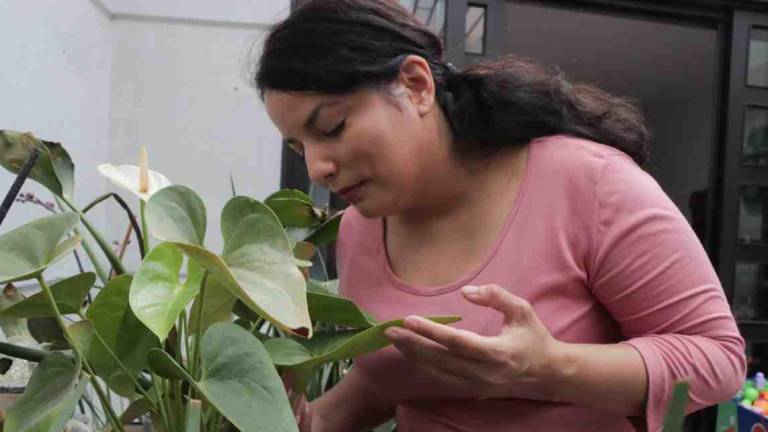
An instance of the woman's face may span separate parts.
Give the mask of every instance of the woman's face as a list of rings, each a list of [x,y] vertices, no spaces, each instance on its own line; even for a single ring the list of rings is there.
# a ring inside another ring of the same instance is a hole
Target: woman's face
[[[366,217],[384,217],[411,210],[424,201],[424,191],[433,191],[443,186],[440,180],[453,163],[447,131],[441,129],[437,120],[437,106],[434,102],[434,89],[428,67],[425,76],[408,76],[404,74],[387,89],[366,89],[344,95],[330,95],[302,92],[286,92],[271,90],[265,91],[265,103],[268,114],[284,138],[286,143],[304,156],[310,179],[338,193],[350,187],[360,184],[346,199]],[[415,69],[415,75],[424,74],[423,70]]]

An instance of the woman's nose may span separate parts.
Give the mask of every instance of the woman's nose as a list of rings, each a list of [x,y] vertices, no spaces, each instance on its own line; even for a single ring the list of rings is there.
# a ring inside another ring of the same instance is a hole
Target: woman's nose
[[[329,154],[316,146],[305,146],[305,161],[309,177],[314,183],[326,184],[333,175],[336,174],[337,169],[337,165]]]

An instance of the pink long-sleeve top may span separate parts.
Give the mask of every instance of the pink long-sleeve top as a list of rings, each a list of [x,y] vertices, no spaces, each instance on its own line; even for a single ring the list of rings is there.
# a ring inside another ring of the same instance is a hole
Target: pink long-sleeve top
[[[341,293],[383,321],[410,315],[461,315],[463,320],[451,325],[483,335],[497,335],[502,325],[501,313],[469,303],[458,290],[465,285],[496,284],[527,300],[554,337],[564,342],[601,344],[628,343],[641,354],[647,370],[648,386],[645,418],[637,419],[572,404],[505,398],[476,400],[422,374],[392,347],[360,357],[355,364],[369,384],[373,396],[395,404],[399,432],[448,431],[496,432],[545,430],[550,431],[630,431],[636,429],[659,430],[675,380],[688,379],[691,383],[689,412],[730,398],[742,384],[745,372],[744,342],[739,334],[716,273],[690,225],[652,177],[619,150],[597,143],[560,134],[532,140],[520,188],[498,239],[481,264],[455,282],[442,286],[416,286],[400,279],[391,269],[386,255],[382,218],[368,219],[349,206],[342,219],[336,250]]]

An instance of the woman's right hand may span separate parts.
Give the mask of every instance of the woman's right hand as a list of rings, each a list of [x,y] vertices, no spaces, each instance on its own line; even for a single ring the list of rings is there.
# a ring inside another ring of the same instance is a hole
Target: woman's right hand
[[[290,372],[285,372],[281,377],[295,417],[300,432],[312,432],[312,414],[310,410],[310,405],[304,393],[296,393],[293,388],[293,379]]]

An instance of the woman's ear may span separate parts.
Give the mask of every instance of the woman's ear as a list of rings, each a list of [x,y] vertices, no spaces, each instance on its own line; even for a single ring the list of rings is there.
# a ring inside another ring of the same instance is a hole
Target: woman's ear
[[[405,87],[408,98],[415,107],[418,113],[422,116],[427,114],[434,109],[435,101],[435,86],[431,70],[426,60],[420,56],[414,55],[408,55],[401,65],[398,80],[399,84]]]

